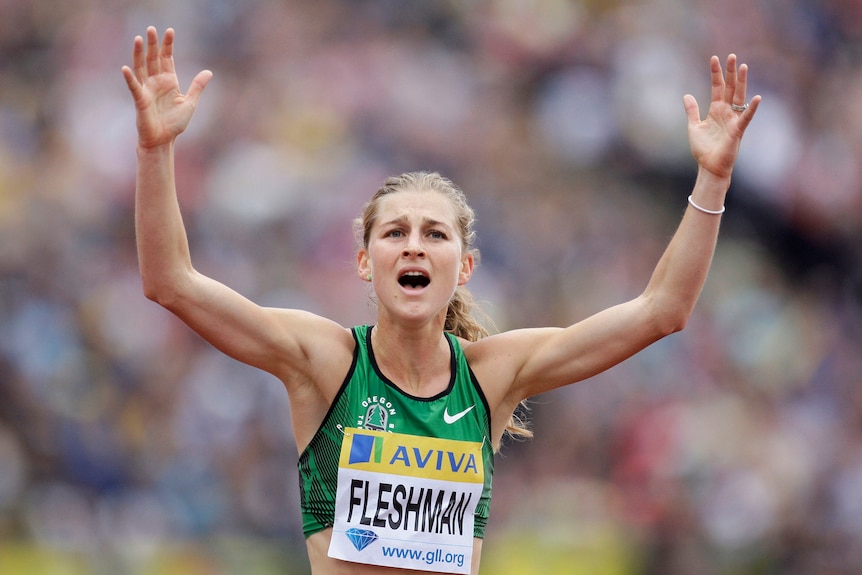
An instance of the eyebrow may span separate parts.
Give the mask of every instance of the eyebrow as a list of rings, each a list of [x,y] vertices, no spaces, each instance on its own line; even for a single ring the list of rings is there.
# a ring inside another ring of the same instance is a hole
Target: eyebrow
[[[428,227],[445,227],[448,229],[452,229],[451,225],[441,221],[428,217],[424,217],[422,223],[423,226]],[[402,225],[406,223],[408,219],[406,216],[400,216],[381,224],[385,226],[392,225]]]

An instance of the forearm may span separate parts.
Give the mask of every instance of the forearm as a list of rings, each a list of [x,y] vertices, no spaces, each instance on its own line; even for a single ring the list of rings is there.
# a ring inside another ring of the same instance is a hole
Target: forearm
[[[144,291],[147,297],[160,301],[169,297],[181,284],[183,276],[192,270],[188,242],[176,193],[173,142],[154,148],[137,148],[138,165],[135,208],[135,222],[138,256]]]
[[[644,295],[651,304],[656,320],[662,325],[662,331],[667,333],[680,330],[685,326],[705,283],[715,250],[722,216],[703,212],[689,204],[677,230],[654,271]],[[698,173],[692,193],[692,199],[697,205],[709,210],[717,211],[723,207],[730,180],[729,178],[719,178],[702,169]]]

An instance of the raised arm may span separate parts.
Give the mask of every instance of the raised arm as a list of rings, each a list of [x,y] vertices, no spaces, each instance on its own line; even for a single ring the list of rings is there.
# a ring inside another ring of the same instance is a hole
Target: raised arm
[[[176,195],[174,167],[174,141],[188,126],[202,93],[212,76],[210,71],[201,71],[192,82],[186,95],[180,91],[173,60],[174,31],[168,28],[160,48],[156,30],[150,26],[147,30],[146,42],[141,36],[135,38],[133,52],[133,70],[124,65],[122,72],[135,102],[138,137],[138,170],[136,184],[136,235],[140,268],[145,292],[148,297],[169,305],[172,292],[181,288],[192,270],[188,243]]]
[[[145,295],[170,310],[213,345],[234,358],[274,374],[287,383],[303,380],[319,384],[333,380],[333,387],[339,383],[349,362],[352,343],[349,333],[332,322],[306,312],[262,308],[224,285],[197,272],[192,265],[187,237],[177,199],[174,168],[174,147],[176,139],[188,126],[203,91],[212,77],[209,71],[198,72],[185,95],[180,90],[173,59],[174,31],[168,28],[160,46],[155,28],[149,27],[145,38],[135,37],[133,52],[133,68],[123,67],[122,72],[135,102],[138,132],[135,219],[139,263]],[[316,371],[322,378],[319,382],[306,374],[312,373],[311,364],[325,353],[334,372],[329,375],[324,368]]]
[[[693,309],[705,282],[715,249],[725,198],[743,134],[752,119],[761,100],[757,95],[746,105],[747,68],[744,64],[737,68],[736,55],[728,56],[726,76],[722,74],[721,64],[715,55],[710,62],[712,85],[710,105],[706,119],[701,120],[698,104],[692,95],[684,96],[691,152],[698,164],[697,178],[684,216],[677,231],[659,262],[642,297],[649,303],[650,314],[655,316],[661,334],[677,331],[684,327]]]
[[[514,377],[512,387],[504,392],[506,404],[564,385],[588,378],[617,364],[659,339],[684,327],[702,290],[715,249],[724,202],[742,136],[753,117],[761,99],[756,95],[746,107],[747,66],[737,67],[736,56],[730,55],[724,75],[718,57],[713,56],[710,62],[712,85],[711,100],[707,116],[702,121],[697,103],[690,94],[684,97],[691,151],[698,164],[697,177],[688,207],[676,232],[658,263],[644,292],[634,300],[612,307],[569,327],[514,331],[499,336],[499,341],[476,349],[477,355],[493,358],[487,365],[493,365],[500,380]]]

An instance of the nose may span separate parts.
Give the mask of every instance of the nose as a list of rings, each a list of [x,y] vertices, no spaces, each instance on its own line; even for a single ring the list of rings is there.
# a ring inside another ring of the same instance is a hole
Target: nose
[[[409,234],[408,241],[402,252],[404,257],[425,257],[425,251],[421,241],[421,237],[417,234]]]

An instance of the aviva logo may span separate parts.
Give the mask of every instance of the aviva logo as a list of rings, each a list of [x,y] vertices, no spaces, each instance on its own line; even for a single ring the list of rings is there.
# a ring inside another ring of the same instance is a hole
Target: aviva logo
[[[342,449],[340,466],[360,470],[414,477],[419,477],[473,483],[480,483],[484,481],[483,461],[480,442],[471,442],[356,429],[345,429],[347,439],[350,443],[349,449]]]
[[[349,464],[364,463],[372,462],[377,463],[381,462],[384,439],[384,437],[365,434],[366,433],[354,433],[352,437],[352,441],[349,458]]]

